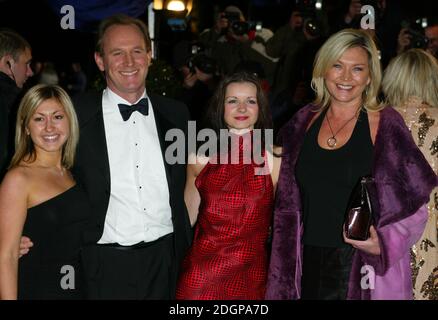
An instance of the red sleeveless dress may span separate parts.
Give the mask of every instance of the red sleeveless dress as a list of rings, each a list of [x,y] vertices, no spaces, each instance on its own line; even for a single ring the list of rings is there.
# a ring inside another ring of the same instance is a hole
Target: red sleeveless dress
[[[239,137],[239,164],[216,164],[208,163],[203,169],[196,179],[195,184],[201,196],[201,203],[193,243],[183,262],[176,294],[176,299],[207,300],[249,300],[264,299],[267,276],[268,259],[267,254],[267,241],[272,214],[274,197],[271,174],[255,175],[255,169],[264,165],[258,165],[253,162],[243,161],[242,143],[243,137]]]

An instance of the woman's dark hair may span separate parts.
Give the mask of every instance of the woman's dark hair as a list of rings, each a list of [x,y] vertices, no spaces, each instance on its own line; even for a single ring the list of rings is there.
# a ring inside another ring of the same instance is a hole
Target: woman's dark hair
[[[254,126],[254,129],[263,129],[261,130],[272,129],[272,120],[267,99],[261,86],[259,78],[255,75],[245,72],[237,72],[224,78],[219,84],[213,96],[210,101],[205,118],[205,123],[207,127],[212,129],[219,135],[221,129],[226,129],[228,128],[224,118],[225,100],[226,91],[228,86],[233,83],[251,83],[255,85],[257,90],[257,101],[259,108],[258,119]],[[262,137],[264,136],[264,132],[262,132]]]

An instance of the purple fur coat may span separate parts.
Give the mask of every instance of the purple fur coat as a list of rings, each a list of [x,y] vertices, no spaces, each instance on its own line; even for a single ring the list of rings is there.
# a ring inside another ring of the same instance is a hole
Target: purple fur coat
[[[350,276],[347,299],[412,299],[412,286],[409,248],[421,237],[427,218],[427,212],[424,206],[428,201],[431,190],[437,185],[437,177],[414,142],[409,131],[400,115],[390,106],[382,110],[374,148],[374,158],[372,166],[372,175],[375,180],[380,211],[375,217],[375,225],[380,242],[381,256],[372,256],[357,249],[354,255]],[[281,131],[280,137],[283,147],[283,152],[274,216],[272,252],[268,275],[266,299],[299,299],[301,292],[302,246],[301,240],[303,229],[300,195],[295,175],[295,166],[309,122],[315,114],[313,105],[307,105],[294,116]],[[365,286],[361,285],[364,274],[368,278]]]

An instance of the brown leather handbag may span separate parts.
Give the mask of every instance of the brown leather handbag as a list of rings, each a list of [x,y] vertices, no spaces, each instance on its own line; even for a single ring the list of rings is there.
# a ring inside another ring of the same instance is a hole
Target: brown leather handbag
[[[351,195],[350,198],[346,213],[346,217],[344,226],[346,237],[355,240],[367,240],[369,237],[369,230],[373,220],[373,216],[374,212],[373,208],[377,208],[376,203],[373,206],[371,194],[374,194],[374,179],[370,176],[365,176],[360,178]]]

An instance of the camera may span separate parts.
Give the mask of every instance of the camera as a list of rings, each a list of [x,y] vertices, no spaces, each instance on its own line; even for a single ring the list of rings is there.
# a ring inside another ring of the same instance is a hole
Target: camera
[[[188,62],[188,66],[190,70],[191,74],[196,72],[195,67],[199,69],[202,72],[206,74],[215,74],[216,72],[216,63],[214,59],[210,57],[203,53],[200,53],[190,58]]]
[[[250,24],[244,21],[233,21],[231,25],[231,29],[235,35],[241,36],[248,33],[250,30]]]
[[[222,17],[228,20],[229,26],[233,33],[239,36],[241,36],[248,33],[251,29],[251,24],[247,22],[244,21],[240,21],[240,14],[236,12],[223,12]]]
[[[321,8],[321,1],[313,0],[296,0],[296,9],[299,13],[303,20],[303,29],[309,34],[313,37],[317,37],[321,36],[322,32],[321,25],[318,19],[318,12]]]
[[[209,57],[205,52],[204,47],[196,43],[191,46],[191,50],[190,55],[187,62],[187,66],[192,74],[196,72],[195,67],[199,69],[202,72],[206,74],[215,74],[217,69],[216,62],[213,58]]]
[[[401,27],[407,29],[407,30],[411,37],[410,46],[412,48],[419,48],[424,49],[427,47],[428,41],[424,34],[424,30],[420,24],[415,22],[411,22],[407,20],[403,20],[401,24]]]
[[[313,18],[307,18],[304,20],[303,27],[308,34],[313,37],[317,37],[321,36],[322,32],[321,33],[321,28],[320,24],[317,19]]]

